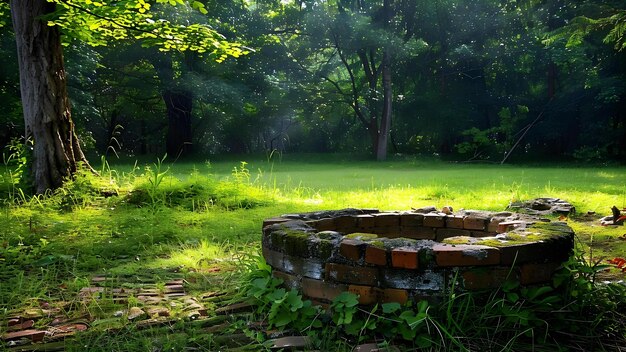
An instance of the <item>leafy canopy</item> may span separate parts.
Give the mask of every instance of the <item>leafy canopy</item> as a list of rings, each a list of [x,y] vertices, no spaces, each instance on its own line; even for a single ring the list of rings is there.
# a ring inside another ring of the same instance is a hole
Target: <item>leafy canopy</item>
[[[45,18],[50,26],[59,26],[68,37],[83,41],[93,46],[101,46],[106,45],[113,40],[133,39],[141,41],[143,46],[157,47],[162,51],[194,51],[200,53],[206,53],[217,56],[217,61],[222,63],[228,56],[237,57],[248,54],[250,49],[244,47],[239,43],[229,41],[209,25],[200,21],[190,21],[194,14],[200,13],[206,16],[208,12],[203,3],[193,0],[189,1],[181,0],[123,0],[117,1],[95,0],[46,0],[57,4],[57,10]],[[176,11],[187,12],[185,16],[181,16],[184,20],[175,21],[165,18],[169,9],[163,8],[169,5],[177,7]]]

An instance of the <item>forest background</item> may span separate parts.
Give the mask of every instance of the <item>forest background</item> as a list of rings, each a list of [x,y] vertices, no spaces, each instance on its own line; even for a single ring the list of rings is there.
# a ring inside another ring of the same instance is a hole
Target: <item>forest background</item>
[[[626,55],[624,51],[624,4],[619,1],[473,1],[455,0],[433,1],[203,1],[205,11],[196,11],[190,6],[153,6],[151,11],[173,23],[205,23],[230,40],[251,49],[246,55],[228,60],[197,51],[164,51],[145,45],[145,41],[128,39],[103,43],[78,40],[75,32],[64,41],[68,86],[77,133],[87,154],[136,156],[146,154],[175,158],[190,155],[208,156],[227,153],[290,152],[342,152],[372,155],[380,161],[393,154],[426,155],[462,161],[549,160],[614,161],[626,158]],[[2,108],[0,146],[24,134],[14,33],[5,7],[0,39],[0,101]]]

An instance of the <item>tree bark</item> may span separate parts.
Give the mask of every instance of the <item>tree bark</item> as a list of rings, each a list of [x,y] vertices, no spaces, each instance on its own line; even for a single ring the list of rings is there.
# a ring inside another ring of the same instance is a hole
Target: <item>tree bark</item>
[[[89,167],[78,140],[71,117],[70,106],[67,91],[60,34],[58,28],[47,24],[41,17],[54,11],[56,6],[44,0],[11,0],[10,6],[17,47],[17,55],[19,66],[21,97],[26,129],[25,134],[34,144],[32,166],[32,174],[34,190],[37,194],[44,194],[47,190],[61,187],[64,180],[75,173],[81,161]]]

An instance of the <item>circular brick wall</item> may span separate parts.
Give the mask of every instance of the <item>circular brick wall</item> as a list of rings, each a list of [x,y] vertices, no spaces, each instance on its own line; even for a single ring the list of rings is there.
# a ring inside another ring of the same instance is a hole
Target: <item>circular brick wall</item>
[[[305,296],[320,302],[329,301],[345,290],[359,295],[360,303],[395,302],[403,303],[409,300],[435,299],[444,295],[453,282],[462,290],[480,290],[497,288],[506,280],[517,280],[523,285],[549,283],[555,270],[569,257],[573,248],[573,231],[565,223],[509,212],[493,213],[477,211],[465,211],[443,214],[431,207],[402,212],[380,212],[374,209],[350,209],[286,215],[264,221],[262,245],[264,258],[273,269],[273,276],[282,279],[287,287],[299,289]]]

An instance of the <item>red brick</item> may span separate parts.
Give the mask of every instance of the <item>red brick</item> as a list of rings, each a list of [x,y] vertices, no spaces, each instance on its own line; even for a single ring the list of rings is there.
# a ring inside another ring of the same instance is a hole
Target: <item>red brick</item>
[[[487,222],[486,218],[470,216],[468,216],[463,219],[463,227],[464,229],[473,230],[485,230]]]
[[[23,338],[29,338],[34,342],[38,342],[42,341],[45,336],[45,331],[29,329],[30,330],[23,330],[14,332],[10,332],[2,335],[2,340],[9,341],[15,340]]]
[[[400,216],[400,225],[403,227],[415,227],[422,226],[424,217],[423,214],[411,213],[402,213]]]
[[[375,227],[370,230],[370,232],[380,235],[383,235],[390,238],[397,238],[401,236],[400,227],[398,226],[390,226],[388,227]]]
[[[465,271],[462,275],[463,281],[463,287],[468,290],[476,290],[493,289],[499,287],[509,278],[518,278],[517,270],[504,267],[495,267],[491,268],[482,268]]]
[[[404,237],[415,239],[427,239],[434,240],[436,237],[436,231],[431,227],[427,227],[421,226],[419,227],[402,227],[400,232],[403,238]]]
[[[399,247],[401,248],[396,248],[391,251],[392,266],[397,268],[414,269],[418,269],[418,250],[414,248],[404,247]]]
[[[459,215],[457,215],[449,216],[451,215],[447,216],[445,221],[446,223],[446,227],[448,228],[459,229],[463,229],[463,221],[464,217]]]
[[[492,218],[489,222],[488,226],[487,227],[487,231],[493,233],[498,233],[499,224],[505,221],[501,218]]]
[[[314,227],[317,231],[324,231],[335,230],[335,222],[333,218],[327,218],[325,219],[319,219],[321,220],[307,222],[310,226]]]
[[[357,218],[354,216],[341,216],[336,218],[335,217],[334,223],[335,221],[335,229],[333,230],[346,233],[358,232],[357,222]]]
[[[362,241],[348,238],[344,238],[340,243],[339,252],[342,256],[350,260],[357,262],[362,258],[364,249],[366,244]]]
[[[400,215],[396,213],[382,213],[374,215],[375,224],[374,227],[379,228],[398,228],[400,225]]]
[[[377,303],[382,295],[382,290],[376,287],[371,286],[355,285],[349,285],[348,291],[355,294],[359,296],[359,304],[366,305],[371,305]]]
[[[264,246],[263,245],[262,252],[263,256],[265,259],[268,265],[272,266],[271,267],[280,269],[283,265],[283,259],[284,255],[281,253],[270,249]]]
[[[467,230],[457,229],[439,228],[437,229],[436,230],[436,241],[440,242],[441,241],[446,238],[461,236],[471,236],[471,232]]]
[[[560,265],[560,263],[553,263],[549,262],[547,263],[529,263],[521,265],[520,282],[522,285],[526,285],[543,283],[547,283],[551,282],[553,274]]]
[[[306,278],[302,278],[302,293],[306,296],[311,298],[331,301],[336,297],[343,292],[347,291],[348,287],[347,285],[331,283],[326,282],[322,280],[318,280]]]
[[[373,215],[359,215],[355,218],[357,218],[357,226],[359,227],[360,231],[362,231],[366,232],[366,230],[375,227],[375,219]]]
[[[456,245],[438,244],[432,247],[435,255],[436,263],[439,266],[472,266],[495,265],[499,264],[500,260],[500,253],[498,249],[493,247],[474,245]]]
[[[346,283],[367,285],[372,286],[377,286],[379,279],[378,269],[371,267],[352,266],[334,263],[327,263],[325,267],[326,281],[334,281]]]
[[[429,214],[424,214],[423,225],[427,227],[440,228],[445,227],[445,220],[446,216],[436,213],[427,213]]]
[[[365,256],[364,258],[366,263],[369,264],[384,266],[387,265],[387,252],[385,248],[383,248],[371,245],[367,245],[365,252]]]
[[[409,294],[407,290],[401,289],[385,288],[383,292],[381,300],[383,303],[396,302],[401,304],[405,304],[409,298]]]

